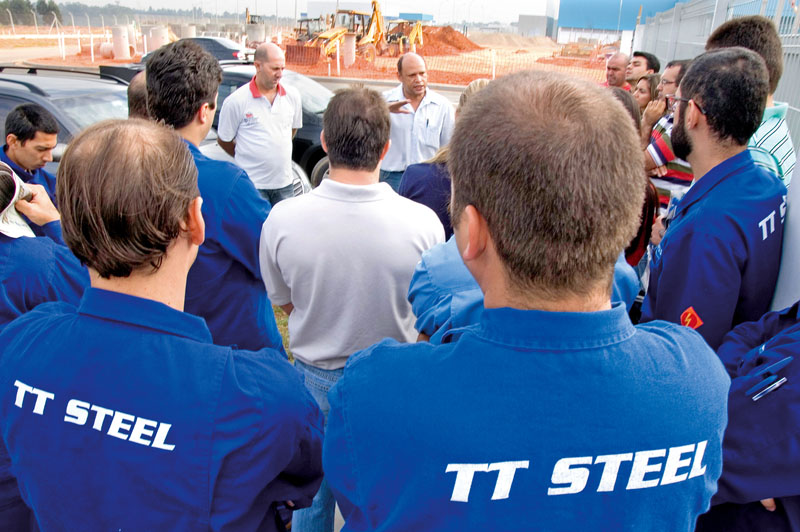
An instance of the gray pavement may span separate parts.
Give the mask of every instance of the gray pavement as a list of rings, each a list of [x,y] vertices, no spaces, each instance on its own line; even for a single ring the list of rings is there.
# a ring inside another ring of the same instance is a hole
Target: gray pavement
[[[0,63],[14,63],[24,61],[28,61],[39,58],[45,58],[54,57],[59,55],[59,50],[56,45],[51,47],[21,47],[4,49],[0,49]],[[66,49],[67,55],[76,55],[79,50],[76,44],[67,44]]]

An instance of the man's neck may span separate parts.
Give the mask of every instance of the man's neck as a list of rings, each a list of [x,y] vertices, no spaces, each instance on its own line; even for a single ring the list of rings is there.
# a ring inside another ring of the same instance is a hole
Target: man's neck
[[[200,144],[205,138],[208,133],[205,129],[199,125],[193,122],[177,130],[179,135],[196,147],[199,147]]]
[[[691,166],[696,181],[698,181],[715,167],[726,160],[739,154],[746,150],[748,146],[721,146],[717,143],[713,142],[708,142],[703,145],[696,144],[692,149],[692,153],[687,157],[687,161]]]
[[[277,89],[278,85],[276,84],[269,88],[266,87],[259,83],[258,79],[256,78],[255,84],[261,95],[268,99],[272,103],[277,93]]]
[[[767,108],[771,107],[774,107],[774,95],[772,94],[767,95],[766,106]]]
[[[344,184],[355,185],[372,185],[379,182],[379,167],[372,171],[358,170],[354,170],[346,168],[336,168],[330,167],[328,179]]]
[[[194,255],[185,249],[178,249],[180,242],[173,242],[163,257],[159,268],[154,271],[149,265],[145,265],[134,271],[127,277],[112,277],[104,280],[94,269],[89,269],[91,286],[93,287],[159,302],[179,311],[184,311],[186,283],[189,268],[192,264]]]
[[[410,95],[405,92],[405,88],[403,88],[403,94],[405,99],[409,100],[412,107],[416,110],[421,102],[427,94],[427,89],[420,95],[414,94]]]

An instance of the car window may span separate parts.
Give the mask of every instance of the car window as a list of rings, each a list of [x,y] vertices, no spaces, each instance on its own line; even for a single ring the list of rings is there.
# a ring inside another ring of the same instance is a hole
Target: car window
[[[317,114],[324,112],[327,106],[334,93],[319,83],[308,77],[294,73],[285,72],[283,80],[284,83],[297,89],[301,96],[304,109],[312,113]]]
[[[95,93],[88,97],[77,97],[56,99],[52,102],[71,118],[82,129],[90,125],[105,119],[126,119],[128,114],[127,99],[127,94],[124,89],[117,92]]]
[[[20,104],[29,103],[25,100],[0,96],[0,129],[3,133],[1,145],[5,144],[4,126],[7,116],[12,109]],[[63,124],[58,121],[58,117],[56,117],[59,126],[59,130],[57,140],[60,143],[65,143],[70,140],[70,136]]]

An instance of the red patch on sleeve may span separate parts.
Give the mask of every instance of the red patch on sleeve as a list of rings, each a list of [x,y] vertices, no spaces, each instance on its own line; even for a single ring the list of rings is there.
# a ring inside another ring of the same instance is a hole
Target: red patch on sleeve
[[[681,314],[680,321],[681,324],[690,328],[695,329],[699,328],[704,323],[696,312],[693,307],[690,306]]]

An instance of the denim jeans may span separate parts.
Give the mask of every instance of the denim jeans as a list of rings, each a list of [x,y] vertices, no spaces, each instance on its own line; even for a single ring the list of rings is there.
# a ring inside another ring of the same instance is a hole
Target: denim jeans
[[[388,183],[396,193],[399,189],[401,179],[405,171],[388,171],[380,170],[379,175],[379,181]]]
[[[269,201],[272,206],[283,200],[294,196],[294,185],[290,184],[285,187],[274,189],[258,189],[258,191],[263,198]]]
[[[334,527],[335,500],[325,478],[310,507],[295,512],[292,521],[292,532],[332,532]],[[320,369],[295,360],[295,367],[303,377],[305,386],[318,404],[325,418],[325,429],[327,425],[327,421],[330,408],[327,395],[329,391],[341,377],[344,369],[328,370]]]

